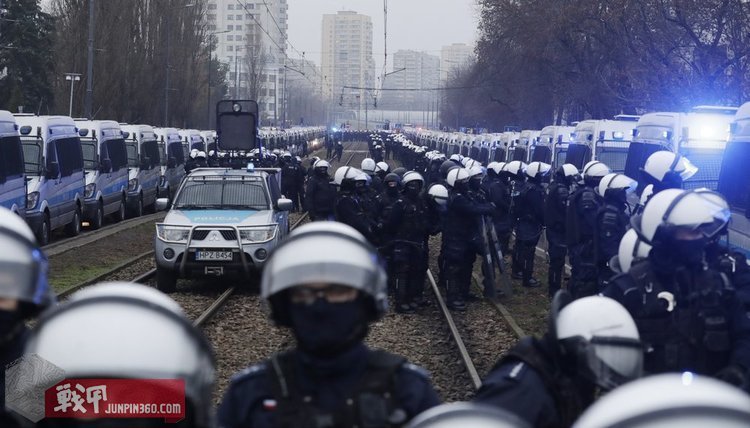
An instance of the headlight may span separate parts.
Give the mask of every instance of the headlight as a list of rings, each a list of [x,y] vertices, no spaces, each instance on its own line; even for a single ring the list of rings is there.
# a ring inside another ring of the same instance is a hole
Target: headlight
[[[85,186],[84,198],[89,198],[93,197],[93,196],[96,191],[96,185],[95,183],[91,183]]]
[[[156,224],[157,233],[157,237],[162,240],[166,242],[187,242],[190,233],[191,227],[174,226],[170,226],[162,224]]]
[[[244,229],[240,229],[240,236],[243,243],[259,243],[266,242],[271,240],[275,237],[276,231],[276,226],[264,226],[266,227],[261,227]]]
[[[138,185],[138,179],[136,178],[132,179],[131,178],[128,182],[128,190],[130,191],[134,191],[137,189]]]
[[[39,192],[34,192],[27,194],[26,204],[26,208],[29,210],[34,210],[36,207],[38,203],[39,199]]]

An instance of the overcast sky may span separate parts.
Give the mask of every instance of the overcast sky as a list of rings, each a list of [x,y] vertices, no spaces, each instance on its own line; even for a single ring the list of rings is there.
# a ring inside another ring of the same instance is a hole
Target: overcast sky
[[[388,5],[388,36],[389,72],[391,68],[392,53],[400,49],[422,50],[439,57],[441,47],[454,43],[466,43],[472,45],[476,39],[477,27],[476,6],[474,0],[389,0]],[[289,42],[298,50],[306,53],[305,58],[320,64],[322,14],[335,14],[339,10],[351,10],[371,17],[373,24],[373,53],[376,63],[376,74],[382,69],[384,49],[384,23],[383,0],[288,0],[288,32]],[[298,56],[292,49],[288,49],[288,54],[293,58]]]

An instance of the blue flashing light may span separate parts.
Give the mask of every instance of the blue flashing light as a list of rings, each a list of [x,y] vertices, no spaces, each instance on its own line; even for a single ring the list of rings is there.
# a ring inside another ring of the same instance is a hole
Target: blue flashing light
[[[247,172],[254,172],[255,166],[253,165],[255,164],[251,162],[249,163],[248,163],[246,168]]]

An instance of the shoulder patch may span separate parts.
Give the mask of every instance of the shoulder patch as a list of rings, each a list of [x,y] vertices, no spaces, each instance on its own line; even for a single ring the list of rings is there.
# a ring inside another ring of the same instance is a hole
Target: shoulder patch
[[[417,375],[426,379],[430,378],[430,373],[425,369],[419,366],[408,362],[406,362],[401,365],[402,369],[409,372]]]
[[[231,378],[231,383],[241,382],[247,380],[257,377],[265,373],[267,369],[266,363],[263,363],[255,365],[246,368],[235,374]]]

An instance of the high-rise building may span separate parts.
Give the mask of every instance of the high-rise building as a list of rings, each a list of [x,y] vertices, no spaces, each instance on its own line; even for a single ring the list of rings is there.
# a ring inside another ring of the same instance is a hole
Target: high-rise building
[[[357,88],[374,87],[374,70],[375,66],[372,53],[373,39],[373,30],[371,17],[351,11],[340,11],[336,14],[323,14],[321,71],[323,76],[322,88],[325,99],[334,101],[344,106],[349,106],[356,110],[360,106],[364,106],[373,95],[368,91],[361,89],[344,88],[348,86]]]
[[[261,114],[262,125],[276,123],[282,119],[283,89],[283,79],[286,54],[288,7],[287,0],[266,0],[262,1],[232,0],[208,0],[206,17],[209,33],[215,33],[213,54],[222,62],[228,65],[227,81],[229,85],[229,97],[250,98],[258,101]]]
[[[439,85],[440,59],[436,56],[410,50],[398,50],[393,56],[393,71],[387,76],[383,86],[383,93],[380,105],[383,109],[402,110],[429,110],[430,104],[435,102],[435,90]]]
[[[450,78],[453,71],[467,65],[473,58],[473,48],[467,44],[461,43],[455,43],[448,46],[443,46],[441,50],[440,73],[441,81],[444,82]]]

